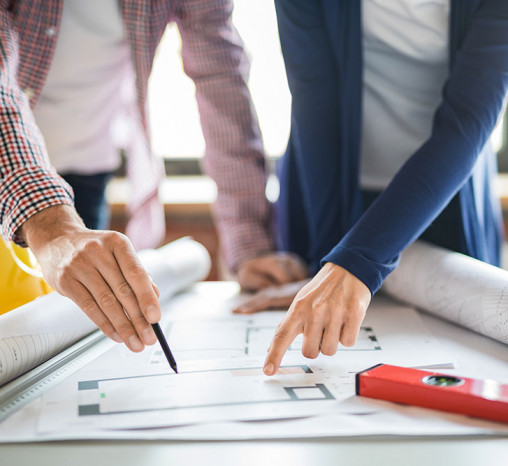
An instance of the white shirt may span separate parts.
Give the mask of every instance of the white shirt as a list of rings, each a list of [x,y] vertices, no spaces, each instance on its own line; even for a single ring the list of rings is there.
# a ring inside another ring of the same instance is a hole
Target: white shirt
[[[448,75],[449,31],[449,0],[363,0],[363,42],[364,64],[363,89],[363,111],[361,153],[360,186],[366,189],[383,190],[405,162],[431,134],[433,115],[439,104],[443,86]]]
[[[122,86],[132,67],[130,60],[130,50],[126,38],[118,0],[64,0],[61,24],[53,59],[42,93],[34,109],[36,121],[43,134],[51,161],[59,173],[73,173],[90,174],[114,170],[119,165],[119,156],[113,141],[112,132],[116,120],[122,107]]]

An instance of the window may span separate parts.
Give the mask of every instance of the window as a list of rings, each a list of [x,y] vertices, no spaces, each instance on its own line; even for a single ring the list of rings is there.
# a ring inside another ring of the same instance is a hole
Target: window
[[[290,99],[278,37],[274,3],[270,1],[235,0],[234,21],[244,41],[247,54],[251,60],[250,89],[258,115],[267,154],[272,157],[280,156],[284,151],[289,134],[290,110]],[[191,173],[200,171],[196,159],[203,157],[205,145],[201,130],[193,83],[183,72],[179,53],[181,41],[176,26],[172,25],[166,31],[160,46],[149,85],[149,102],[152,137],[152,148],[156,154],[168,160],[186,160]],[[500,156],[500,170],[508,172],[508,117],[496,127],[492,140],[494,145]],[[189,173],[189,169],[185,169],[175,173]]]
[[[235,0],[234,22],[244,41],[246,50],[251,62],[251,69],[249,85],[258,115],[266,151],[269,156],[278,156],[283,153],[288,139],[289,129],[290,97],[279,43],[274,4],[270,1]],[[152,148],[157,155],[169,159],[193,158],[202,157],[205,145],[200,126],[197,106],[194,96],[195,89],[193,83],[183,72],[179,53],[181,42],[176,26],[170,25],[162,40],[149,85],[149,102],[152,137]]]

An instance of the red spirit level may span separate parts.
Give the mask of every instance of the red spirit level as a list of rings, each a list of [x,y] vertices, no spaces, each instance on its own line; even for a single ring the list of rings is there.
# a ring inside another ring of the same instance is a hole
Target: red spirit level
[[[508,423],[508,385],[487,379],[481,380],[445,375],[433,372],[382,364],[379,364],[356,374],[356,394],[362,396],[433,409],[451,412]]]

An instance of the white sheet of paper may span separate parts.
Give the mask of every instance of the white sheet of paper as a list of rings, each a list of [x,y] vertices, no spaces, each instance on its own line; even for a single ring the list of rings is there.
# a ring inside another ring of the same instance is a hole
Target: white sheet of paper
[[[180,369],[179,375],[172,374],[158,346],[142,354],[134,354],[119,346],[86,366],[43,396],[38,431],[42,433],[80,429],[125,429],[168,426],[227,420],[260,420],[307,416],[331,411],[351,413],[351,407],[345,401],[354,395],[354,373],[381,362],[406,366],[452,366],[452,360],[426,328],[415,310],[383,299],[374,300],[364,324],[358,344],[351,348],[341,348],[334,358],[322,356],[313,362],[301,356],[301,344],[296,340],[283,360],[284,372],[271,379],[263,375],[262,367],[267,348],[283,312],[267,312],[248,316],[230,314],[232,301],[223,300],[220,294],[209,296],[201,290],[209,287],[204,284],[193,287],[195,291],[176,296],[166,310],[165,315],[173,317],[163,325],[168,328],[167,337]],[[356,403],[353,412],[359,410]]]
[[[279,374],[272,378],[266,377],[262,371],[262,359],[237,358],[223,361],[217,360],[184,362],[178,375],[166,372],[158,374],[79,380],[76,390],[75,381],[64,382],[59,390],[51,390],[43,398],[38,429],[40,433],[81,429],[119,429],[148,428],[230,420],[262,420],[288,418],[312,415],[326,412],[332,409],[341,412],[351,411],[344,401],[354,394],[354,374],[341,365],[303,364],[299,361],[284,366]],[[88,375],[88,371],[79,376]]]
[[[8,423],[0,424],[0,443],[25,442],[41,442],[55,440],[177,440],[233,440],[313,438],[383,436],[409,437],[476,436],[508,435],[508,426],[479,419],[382,402],[377,400],[355,399],[360,406],[357,414],[342,412],[335,412],[295,419],[247,422],[239,421],[200,423],[176,427],[139,429],[75,429],[42,433],[37,431],[37,422],[42,400],[39,398],[9,418]],[[348,403],[353,411],[355,401],[349,399]],[[374,412],[369,402],[376,404]]]
[[[55,414],[48,411],[46,420],[41,418],[42,405],[51,399],[40,397],[0,424],[0,442],[40,441],[66,439],[127,439],[224,440],[294,438],[312,438],[346,436],[383,436],[387,435],[410,436],[473,435],[508,435],[508,427],[501,424],[459,416],[355,397],[337,404],[338,410],[298,419],[247,422],[231,421],[218,421],[163,428],[135,429],[106,429],[94,427],[94,421],[89,419],[89,425],[56,430],[50,426],[44,433],[37,426],[56,421]],[[434,333],[445,339],[443,346],[453,352],[464,352],[463,370],[474,370],[469,376],[474,376],[478,366],[484,371],[477,375],[484,376],[496,372],[501,381],[508,382],[508,366],[502,362],[506,359],[500,351],[501,344],[427,316],[423,325],[418,315],[415,321],[416,328],[431,339]],[[165,308],[165,326],[181,324],[199,313],[204,326],[209,325],[211,320],[248,316],[230,316],[226,311],[234,306],[237,299],[237,287],[229,283],[201,283],[193,287],[190,291],[174,298]],[[77,382],[120,377],[132,377],[135,367],[143,367],[140,375],[169,374],[169,369],[148,362],[157,356],[157,346],[136,356],[119,346],[101,356],[99,368],[94,364],[84,368],[75,376],[70,391],[61,384],[47,395],[58,401],[58,396],[73,393],[74,399],[70,412],[77,412],[79,400]],[[296,357],[296,364],[323,367],[330,364],[338,370],[353,353],[342,352],[332,358],[323,357],[310,362],[295,352],[284,359],[284,365],[290,365]],[[187,361],[183,357],[189,350],[178,348],[169,340],[175,354],[180,351],[178,362],[181,369],[195,365],[218,364],[218,360],[200,361]],[[391,323],[387,321],[388,335],[375,331],[384,348],[397,341],[397,323],[390,332]],[[266,313],[256,316],[258,324],[271,319],[274,326],[281,314]],[[376,324],[371,319],[383,320],[383,313],[368,312],[366,324]],[[221,360],[226,365],[241,359],[246,360],[244,355]],[[451,360],[444,351],[438,361]],[[67,395],[60,406],[69,405]],[[418,331],[410,338],[418,342]],[[456,373],[455,369],[445,369],[444,373]],[[489,366],[489,355],[493,360],[493,367]],[[414,347],[414,353],[425,353]],[[408,307],[395,307],[405,312]],[[64,410],[63,415],[67,418],[70,413]]]

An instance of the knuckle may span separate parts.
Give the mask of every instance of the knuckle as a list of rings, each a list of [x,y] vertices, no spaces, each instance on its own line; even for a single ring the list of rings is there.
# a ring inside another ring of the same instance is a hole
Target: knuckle
[[[113,307],[116,303],[117,301],[115,295],[111,292],[110,291],[101,295],[99,299],[99,303],[102,308],[109,308]]]
[[[370,292],[366,293],[362,290],[355,290],[355,291],[351,297],[354,302],[355,306],[360,309],[365,310],[368,306],[370,302]]]
[[[84,308],[81,304],[84,298],[80,298],[78,293],[72,285],[71,281],[68,275],[65,279],[65,275],[59,273],[50,279],[50,277],[46,277],[46,281],[50,284],[52,288],[60,294],[69,298],[76,302],[80,308]]]
[[[97,305],[95,301],[94,300],[90,298],[91,299],[86,299],[79,304],[81,308],[87,315],[92,316],[96,314],[99,310]]]
[[[95,319],[95,323],[100,330],[107,336],[111,338],[114,332],[114,328],[108,320],[104,318],[100,319]]]
[[[323,313],[321,312],[312,312],[308,318],[308,323],[313,326],[321,324],[323,321]]]
[[[300,309],[306,306],[306,301],[305,297],[297,295],[294,300],[293,303],[293,307],[295,310]]]
[[[99,239],[93,238],[95,239],[90,239],[83,245],[81,249],[78,253],[78,258],[82,259],[84,257],[82,256],[94,255],[99,254],[103,247],[101,242]]]
[[[362,312],[364,309],[363,303],[359,297],[355,295],[356,296],[352,296],[347,302],[347,308],[354,312]]]
[[[65,281],[65,277],[71,277],[74,270],[74,268],[71,262],[69,262],[61,266],[60,271],[57,276],[56,279],[58,283],[61,283]]]
[[[359,322],[363,321],[364,318],[366,313],[366,309],[364,307],[357,303],[355,303],[355,304],[349,307],[348,306],[348,310],[346,314],[346,319],[348,320],[352,320],[355,322]]]
[[[303,315],[305,315],[307,307],[304,301],[300,298],[296,298],[293,302],[291,306],[291,311],[292,315],[296,316],[301,319]]]
[[[313,298],[312,306],[315,310],[320,312],[324,312],[329,308],[333,306],[332,302],[330,302],[330,298],[328,296],[318,295]]]
[[[278,327],[277,328],[275,332],[275,339],[284,339],[288,337],[289,335],[289,331],[282,325]]]
[[[127,266],[127,271],[128,275],[134,278],[143,276],[147,273],[146,272],[144,268],[140,263],[134,262]]]
[[[131,322],[134,327],[141,330],[149,327],[146,320],[141,313],[135,315],[130,317]]]
[[[359,305],[356,311],[356,314],[362,318],[362,321],[366,314],[367,308],[367,307],[363,305],[359,304]]]
[[[118,294],[123,297],[129,297],[133,296],[133,292],[131,288],[127,282],[122,282],[118,285],[117,290],[118,288]]]
[[[116,328],[117,332],[121,335],[128,336],[134,333],[134,330],[130,322],[126,321],[124,321],[116,326]]]
[[[150,290],[146,292],[141,294],[138,294],[137,299],[138,299],[139,307],[142,309],[144,309],[150,305],[154,305],[158,307],[159,306],[159,302],[154,291]]]
[[[127,236],[119,232],[113,231],[108,231],[105,235],[105,240],[110,244],[118,247],[127,246],[129,243]]]

